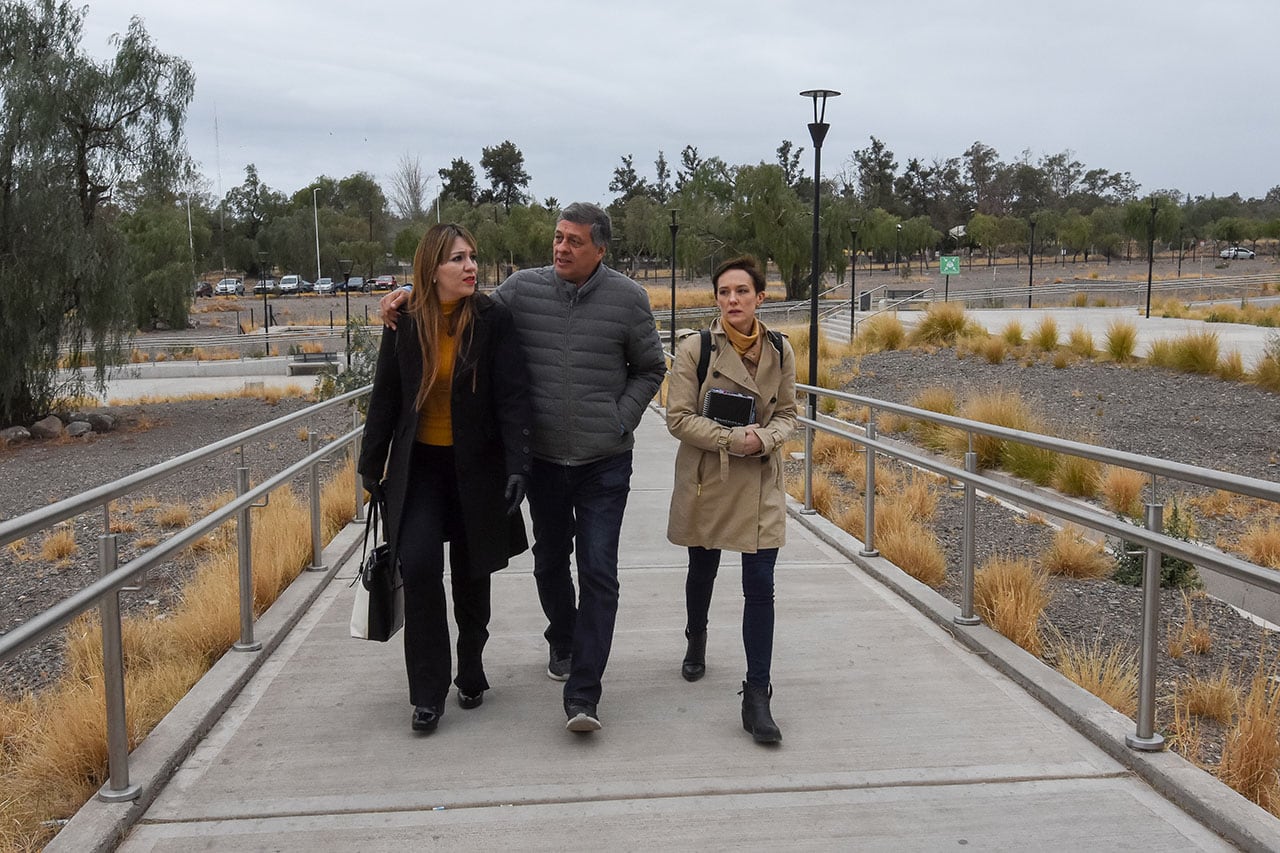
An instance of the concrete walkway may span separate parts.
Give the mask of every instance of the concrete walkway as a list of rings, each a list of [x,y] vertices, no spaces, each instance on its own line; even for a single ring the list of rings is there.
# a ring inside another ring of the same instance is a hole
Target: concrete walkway
[[[386,645],[352,640],[346,635],[357,554],[319,585],[313,603],[294,603],[300,617],[162,788],[118,848],[123,851],[399,851],[431,848],[541,850],[590,849],[1128,850],[1233,850],[1215,830],[1257,849],[1280,847],[1279,823],[1171,753],[1135,757],[1138,773],[1121,763],[1133,755],[1114,742],[1133,725],[985,628],[955,629],[945,603],[881,560],[853,562],[857,543],[818,521],[811,528],[792,517],[778,569],[774,712],[785,737],[779,748],[757,746],[740,727],[738,694],[744,666],[740,637],[741,594],[735,563],[726,559],[712,612],[707,677],[692,685],[681,680],[684,556],[664,536],[675,446],[657,413],[649,412],[639,432],[635,474],[622,545],[622,600],[597,734],[566,733],[559,685],[545,676],[546,648],[528,554],[494,577],[492,635],[485,659],[492,688],[479,710],[462,711],[451,694],[439,731],[427,738],[411,733],[399,635]],[[94,803],[74,819],[49,849],[111,849],[93,836],[130,806]],[[1096,744],[1030,695],[1021,682],[1084,723],[1104,743]],[[1150,776],[1209,825],[1162,796],[1138,774]]]

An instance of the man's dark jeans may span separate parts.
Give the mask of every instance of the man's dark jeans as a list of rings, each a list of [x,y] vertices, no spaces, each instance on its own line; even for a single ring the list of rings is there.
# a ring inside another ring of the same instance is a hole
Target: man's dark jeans
[[[554,651],[572,653],[572,669],[564,690],[565,699],[582,699],[598,704],[601,694],[601,679],[610,654],[619,596],[618,557],[620,530],[632,472],[632,451],[579,466],[559,465],[535,458],[528,493],[534,536],[534,573],[541,604],[550,624],[544,635]],[[576,546],[580,599],[575,602],[575,591],[570,569],[570,557]]]

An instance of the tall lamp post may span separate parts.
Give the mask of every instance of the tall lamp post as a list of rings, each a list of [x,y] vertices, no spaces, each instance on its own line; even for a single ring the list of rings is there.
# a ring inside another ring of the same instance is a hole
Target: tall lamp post
[[[270,357],[269,342],[269,322],[267,292],[267,253],[264,251],[258,251],[258,257],[260,262],[259,285],[262,289],[263,299],[264,356]]]
[[[317,265],[317,271],[316,282],[322,277],[321,269],[320,246],[318,224],[318,206],[317,197],[320,187],[315,187],[313,190],[313,215],[315,227],[315,242]]]
[[[676,274],[677,234],[679,226],[676,220],[677,209],[671,209],[671,222],[669,226],[671,237],[671,313],[670,340],[671,350],[674,356],[675,346],[676,318]]]
[[[1148,269],[1146,303],[1146,317],[1150,318],[1153,272],[1155,228],[1155,222],[1158,208],[1157,199],[1153,196],[1150,203],[1150,214],[1148,240]]]
[[[345,302],[345,340],[346,365],[349,370],[351,366],[350,308],[349,301],[349,284],[350,274],[353,267],[353,259],[340,259],[339,264],[340,270],[343,276],[343,286]]]
[[[1029,266],[1028,289],[1028,299],[1027,306],[1029,310],[1032,306],[1032,279],[1034,267],[1034,242],[1036,223],[1034,215],[1029,218],[1030,233],[1029,242]]]
[[[858,246],[858,232],[859,220],[855,219],[851,231],[852,236],[850,258],[851,262],[850,283],[851,290],[850,305],[850,342],[852,343],[856,328],[855,313],[857,295],[856,286],[856,271],[857,263],[856,259]]]
[[[899,274],[900,244],[903,225],[899,222],[896,227],[895,247],[894,270],[895,278],[897,278]]]
[[[819,338],[818,309],[819,295],[820,235],[821,148],[830,126],[825,122],[825,107],[827,99],[841,94],[837,91],[824,89],[813,89],[800,92],[800,96],[812,99],[815,120],[807,125],[814,148],[813,212],[812,224],[809,345],[809,359],[808,382],[812,385],[817,385]],[[806,430],[806,466],[805,511],[812,513],[812,452],[813,432],[811,428]],[[816,395],[809,393],[807,411],[810,420],[816,420],[817,408]]]

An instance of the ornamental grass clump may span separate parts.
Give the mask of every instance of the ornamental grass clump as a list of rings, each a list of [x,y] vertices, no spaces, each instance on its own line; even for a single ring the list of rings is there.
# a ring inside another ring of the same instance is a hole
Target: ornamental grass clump
[[[1174,353],[1173,357],[1174,367],[1181,372],[1205,375],[1213,375],[1219,370],[1219,336],[1216,332],[1203,330],[1189,333],[1174,339],[1173,344]]]
[[[1112,570],[1112,562],[1100,546],[1067,529],[1061,529],[1056,533],[1050,546],[1040,557],[1040,566],[1051,575],[1079,578],[1103,578],[1108,576]]]
[[[1039,656],[1043,650],[1043,643],[1038,627],[1048,599],[1047,581],[1043,572],[1035,568],[1028,560],[1001,556],[991,557],[976,573],[974,580],[974,598],[976,611],[988,625],[1033,655]]]
[[[1254,523],[1250,525],[1240,539],[1240,549],[1251,562],[1272,568],[1280,569],[1280,523],[1272,521],[1264,524]]]
[[[1058,326],[1051,316],[1043,316],[1033,330],[1031,336],[1031,343],[1037,349],[1043,352],[1051,352],[1057,348],[1059,341]]]
[[[955,344],[958,338],[966,333],[967,320],[962,306],[958,303],[943,302],[929,304],[924,316],[909,337],[913,343],[951,346]]]
[[[911,407],[939,414],[955,415],[957,410],[956,398],[953,389],[937,386],[930,386],[917,393],[910,403]],[[917,420],[913,423],[912,434],[918,444],[936,452],[944,451],[952,440],[952,436],[956,434],[956,430],[928,421]]]
[[[1100,487],[1103,504],[1110,511],[1127,518],[1136,519],[1143,517],[1143,499],[1149,476],[1137,470],[1107,465],[1103,470]]]
[[[1280,692],[1276,667],[1258,667],[1240,704],[1237,719],[1227,733],[1217,774],[1227,785],[1273,814],[1280,814]]]
[[[860,324],[854,343],[857,352],[864,353],[898,350],[903,348],[907,339],[906,329],[898,318],[892,314],[879,314]]]
[[[1051,485],[1058,491],[1068,496],[1091,498],[1098,494],[1102,479],[1102,465],[1095,460],[1073,455],[1063,455],[1058,458],[1058,464],[1051,477]]]
[[[1018,321],[1010,321],[1005,325],[1000,334],[1000,338],[1010,347],[1016,348],[1022,345],[1024,341],[1024,334],[1022,326]]]
[[[1088,329],[1082,326],[1075,326],[1068,335],[1067,346],[1068,350],[1079,357],[1089,359],[1093,358],[1097,354],[1093,335]]]
[[[1229,665],[1225,665],[1215,677],[1192,677],[1177,689],[1179,699],[1191,714],[1216,721],[1224,725],[1230,724],[1240,703],[1240,688],[1236,683]]]
[[[1076,641],[1068,642],[1058,637],[1055,644],[1055,655],[1059,671],[1070,680],[1087,690],[1121,713],[1133,717],[1137,710],[1138,672],[1137,656],[1133,649],[1119,644],[1104,649],[1100,636],[1089,642]]]
[[[1132,321],[1114,320],[1107,327],[1105,338],[1104,352],[1111,360],[1122,363],[1132,361],[1135,355],[1137,343],[1137,327]]]

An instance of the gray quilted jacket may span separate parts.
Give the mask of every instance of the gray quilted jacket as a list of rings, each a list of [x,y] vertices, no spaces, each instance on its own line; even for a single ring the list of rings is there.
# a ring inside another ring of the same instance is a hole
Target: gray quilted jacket
[[[615,455],[633,447],[633,432],[667,371],[647,294],[634,280],[601,264],[588,280],[578,287],[559,278],[552,267],[521,270],[508,277],[494,292],[494,298],[510,307],[527,361],[534,418],[533,452],[536,457],[559,464],[578,465]]]

